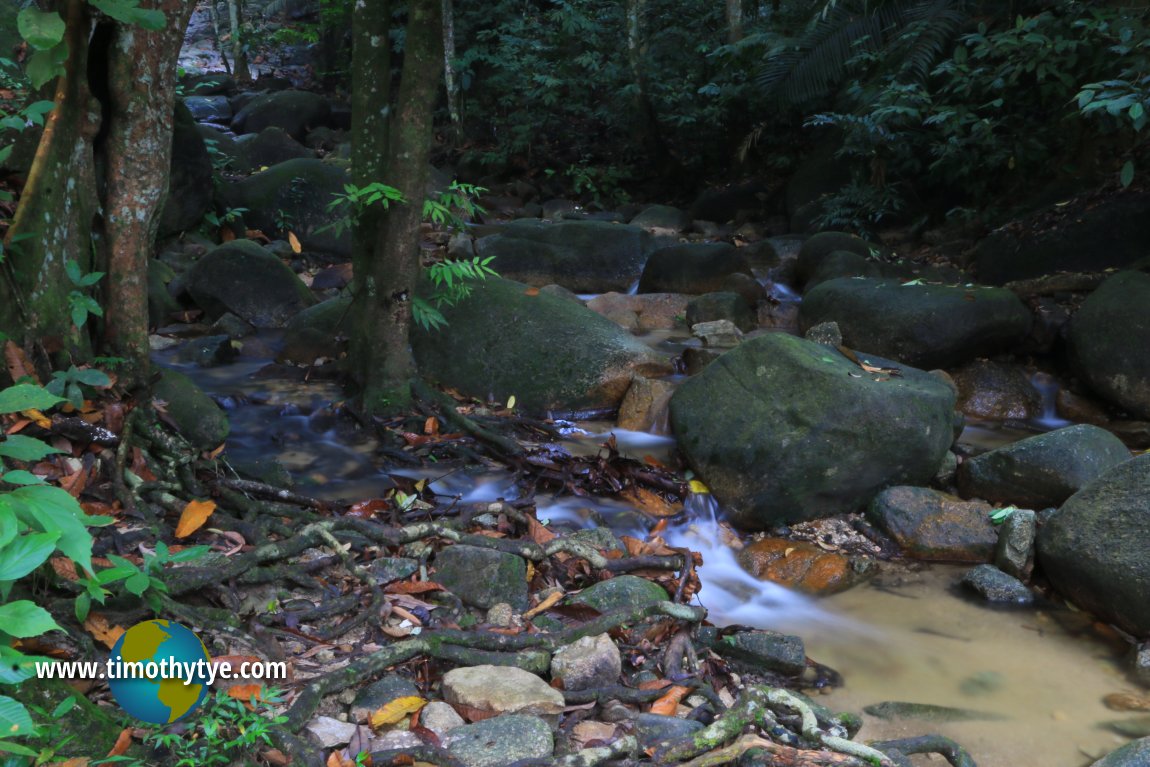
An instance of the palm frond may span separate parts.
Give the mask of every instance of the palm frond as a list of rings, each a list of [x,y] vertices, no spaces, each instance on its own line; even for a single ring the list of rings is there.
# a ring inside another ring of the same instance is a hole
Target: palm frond
[[[948,41],[952,38],[966,17],[960,10],[962,0],[890,0],[884,3],[873,0],[828,0],[802,36],[768,54],[755,76],[756,83],[768,94],[776,96],[787,104],[800,104],[827,94],[844,78],[848,62],[859,53],[884,51],[896,40],[903,40],[909,74],[924,77]]]

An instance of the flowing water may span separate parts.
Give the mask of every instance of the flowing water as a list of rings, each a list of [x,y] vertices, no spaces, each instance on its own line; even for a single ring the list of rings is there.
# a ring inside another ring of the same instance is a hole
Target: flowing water
[[[1100,702],[1105,694],[1131,688],[1118,668],[1118,649],[1090,630],[1090,622],[1060,606],[1004,611],[972,603],[955,590],[963,567],[885,565],[876,580],[819,602],[751,577],[738,566],[733,552],[723,541],[714,503],[705,495],[689,498],[690,524],[664,533],[671,542],[703,553],[701,602],[716,625],[741,624],[803,635],[810,657],[841,672],[846,683],[822,700],[836,709],[856,711],[882,701],[905,701],[972,709],[1003,717],[999,721],[931,722],[864,717],[863,738],[887,738],[942,732],[969,749],[980,767],[1079,767],[1125,741],[1098,727],[1098,722],[1129,716],[1107,711]],[[403,469],[384,465],[375,453],[375,443],[335,414],[333,405],[344,397],[337,385],[325,382],[307,383],[257,375],[267,359],[208,369],[178,365],[228,408],[233,427],[228,453],[236,462],[275,458],[289,469],[302,491],[322,497],[356,499],[378,496],[392,485],[388,472],[431,478],[433,490],[471,502],[516,496],[507,473]],[[611,431],[625,456],[668,458],[676,445],[670,436],[617,430],[607,423],[585,423],[567,427],[564,444],[572,453],[595,453]],[[625,532],[642,534],[625,504],[611,500],[544,496],[537,497],[539,518],[585,526],[604,522]],[[1051,406],[1041,420],[1013,428],[974,423],[962,440],[987,448],[1062,425]],[[668,349],[690,342],[655,333],[648,342]],[[1039,381],[1045,400],[1054,402],[1053,379]],[[160,362],[173,366],[171,354],[160,354]],[[943,763],[916,756],[919,765]]]

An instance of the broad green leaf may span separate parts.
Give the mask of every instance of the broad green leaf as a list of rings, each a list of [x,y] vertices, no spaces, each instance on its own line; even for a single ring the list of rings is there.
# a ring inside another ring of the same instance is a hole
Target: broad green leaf
[[[4,633],[17,638],[27,638],[35,636],[54,630],[61,630],[48,611],[29,600],[18,600],[0,605],[0,624],[3,628]]]
[[[19,528],[14,510],[5,495],[0,495],[0,546],[4,546],[15,538],[19,530]]]
[[[0,413],[10,413],[33,409],[45,409],[64,401],[62,398],[52,395],[41,387],[30,384],[18,384],[0,391]]]
[[[1135,173],[1135,168],[1132,160],[1128,160],[1123,166],[1120,172],[1120,182],[1123,188],[1128,187],[1133,181]]]
[[[66,25],[59,13],[41,11],[35,8],[26,8],[17,15],[17,25],[19,33],[28,43],[31,47],[37,50],[47,50],[59,44],[63,39],[66,29]]]
[[[36,50],[28,60],[26,67],[26,73],[34,88],[39,88],[64,73],[64,67],[68,54],[68,48],[66,43],[62,42],[47,50]]]
[[[13,435],[0,442],[0,456],[22,461],[38,461],[50,455],[64,452],[40,440],[20,435]]]
[[[165,17],[161,11],[138,8],[138,0],[90,0],[91,4],[112,18],[123,23],[142,27],[142,28],[155,31],[163,28],[165,24]]]
[[[86,620],[90,611],[91,603],[91,597],[87,592],[77,595],[74,605],[75,616],[78,621],[82,622]]]
[[[35,662],[53,662],[49,657],[26,655],[15,649],[6,645],[0,645],[0,684],[17,684],[35,675]]]
[[[17,485],[34,485],[43,483],[43,479],[25,470],[14,470],[6,473],[0,476],[0,480],[7,483]]]
[[[111,383],[110,378],[102,371],[90,368],[75,371],[74,378],[78,382],[89,385],[99,387],[109,386]]]
[[[0,696],[0,731],[7,737],[12,737],[35,734],[34,726],[30,715],[24,705],[13,699],[5,696]],[[8,743],[1,743],[0,746],[15,753],[14,744]],[[37,752],[31,752],[31,756],[36,756]]]
[[[150,584],[150,577],[145,573],[141,572],[137,572],[127,579],[124,584],[125,589],[130,593],[136,596],[141,596],[148,588]]]
[[[56,548],[59,533],[52,532],[48,533],[28,534],[19,537],[0,549],[0,581],[16,580],[27,575],[44,563]]]
[[[20,520],[31,527],[44,532],[60,532],[60,537],[56,544],[58,549],[88,573],[92,572],[91,555],[93,540],[85,525],[87,518],[75,499],[62,489],[47,485],[31,485],[16,489],[5,497],[16,502],[15,509]]]

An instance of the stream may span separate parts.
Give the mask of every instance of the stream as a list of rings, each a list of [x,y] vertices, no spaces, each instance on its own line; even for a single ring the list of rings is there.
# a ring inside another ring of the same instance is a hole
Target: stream
[[[739,624],[800,634],[810,657],[841,672],[846,685],[829,691],[820,701],[833,708],[861,712],[864,706],[886,701],[906,701],[977,710],[996,716],[994,721],[933,722],[904,719],[889,721],[865,714],[862,740],[942,732],[966,747],[981,767],[1078,767],[1125,743],[1125,739],[1100,727],[1099,722],[1137,715],[1109,712],[1101,703],[1105,694],[1132,689],[1119,668],[1121,646],[1103,639],[1087,617],[1058,604],[1003,611],[967,600],[956,588],[966,567],[915,563],[883,563],[879,576],[846,592],[817,601],[750,576],[737,565],[733,551],[721,542],[714,505],[708,494],[690,499],[691,522],[663,534],[672,545],[687,546],[703,554],[701,602],[716,625]],[[228,410],[232,425],[227,454],[234,463],[276,459],[290,472],[301,492],[330,500],[377,497],[393,486],[388,473],[428,477],[435,491],[473,502],[516,496],[508,473],[431,468],[418,471],[384,465],[376,455],[374,442],[334,411],[345,395],[334,382],[300,382],[275,374],[264,351],[275,347],[276,335],[267,333],[245,341],[245,353],[257,355],[223,367],[203,368],[174,362],[173,352],[157,352],[156,361],[187,373]],[[591,526],[599,519],[620,532],[645,534],[638,529],[639,519],[625,504],[611,500],[537,495],[539,518]],[[674,439],[666,435],[616,430],[610,422],[573,423],[563,445],[573,453],[595,453],[610,432],[615,434],[620,452],[635,458],[669,456],[675,449]],[[960,440],[983,450],[1067,424],[1054,414],[1055,381],[1048,377],[1035,380],[1049,407],[1041,419],[1018,425],[970,424]],[[685,339],[656,333],[645,340],[661,349],[680,349]],[[943,763],[918,757],[915,764]]]

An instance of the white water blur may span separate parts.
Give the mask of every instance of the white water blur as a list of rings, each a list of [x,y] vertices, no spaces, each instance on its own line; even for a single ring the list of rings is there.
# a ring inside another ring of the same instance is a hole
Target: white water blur
[[[1056,378],[1050,374],[1039,372],[1032,376],[1031,383],[1040,394],[1042,399],[1043,413],[1034,421],[1040,427],[1051,430],[1062,428],[1071,425],[1071,421],[1061,417],[1057,412],[1057,396],[1059,388],[1059,384]]]
[[[769,581],[760,581],[738,565],[735,551],[724,541],[723,530],[718,521],[718,507],[711,494],[692,494],[687,501],[688,515],[692,521],[685,526],[667,530],[663,536],[671,546],[688,548],[701,554],[704,564],[697,572],[703,587],[695,601],[708,610],[708,620],[719,626],[735,624],[790,633],[822,632],[836,635],[873,633],[873,629],[835,614],[821,607],[816,600]]]

